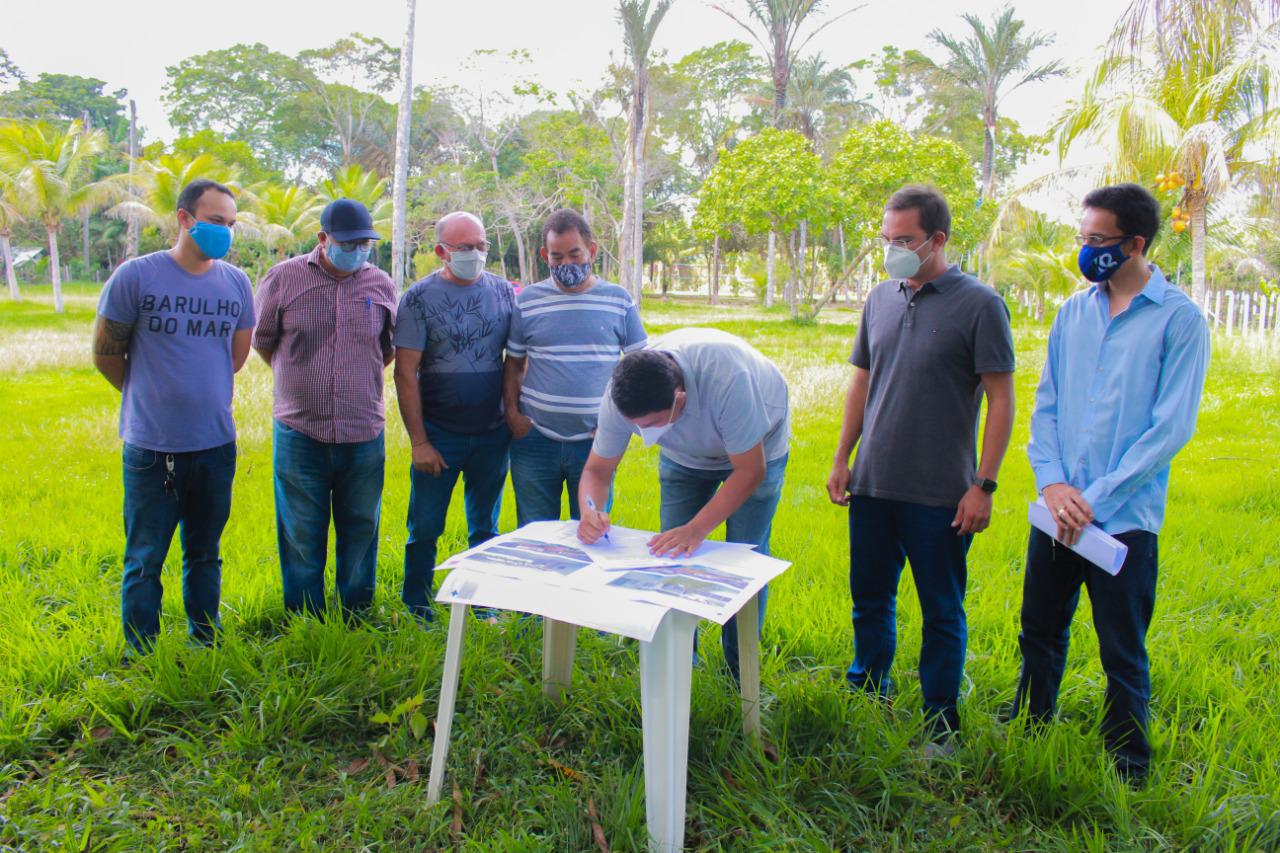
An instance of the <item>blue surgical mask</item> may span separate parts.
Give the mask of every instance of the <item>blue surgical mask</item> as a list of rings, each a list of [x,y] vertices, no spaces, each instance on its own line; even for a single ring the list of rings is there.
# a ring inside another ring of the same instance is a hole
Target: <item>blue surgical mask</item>
[[[331,263],[342,272],[350,273],[355,271],[366,263],[371,253],[371,247],[360,248],[345,250],[337,242],[329,242],[326,248],[326,254]]]
[[[222,259],[228,252],[233,242],[233,233],[230,227],[213,223],[198,221],[188,232],[202,253],[211,260]]]
[[[583,284],[591,276],[591,262],[582,263],[563,263],[550,267],[551,274],[558,284],[566,288],[575,288]]]
[[[1106,247],[1097,247],[1086,245],[1081,246],[1078,256],[1078,267],[1085,278],[1090,281],[1096,283],[1107,281],[1128,258],[1121,249],[1123,241],[1115,245]]]

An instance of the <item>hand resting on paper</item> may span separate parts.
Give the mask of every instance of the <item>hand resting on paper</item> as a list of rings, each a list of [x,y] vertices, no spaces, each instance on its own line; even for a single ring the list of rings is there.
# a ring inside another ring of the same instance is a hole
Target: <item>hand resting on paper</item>
[[[705,539],[707,534],[696,528],[691,523],[682,526],[676,527],[652,537],[647,544],[652,555],[671,558],[691,556],[697,551]]]
[[[1083,530],[1094,518],[1092,509],[1084,499],[1080,491],[1065,483],[1058,483],[1047,486],[1043,491],[1043,498],[1058,525],[1057,539],[1071,547],[1077,543]]]

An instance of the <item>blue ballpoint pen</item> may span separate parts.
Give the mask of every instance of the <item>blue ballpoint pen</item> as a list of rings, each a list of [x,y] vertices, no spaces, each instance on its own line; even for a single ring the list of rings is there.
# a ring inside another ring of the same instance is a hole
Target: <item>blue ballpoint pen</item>
[[[591,512],[596,512],[597,508],[592,497],[588,496],[587,499],[587,507]],[[610,541],[608,532],[607,531],[603,533],[602,538],[606,541]]]

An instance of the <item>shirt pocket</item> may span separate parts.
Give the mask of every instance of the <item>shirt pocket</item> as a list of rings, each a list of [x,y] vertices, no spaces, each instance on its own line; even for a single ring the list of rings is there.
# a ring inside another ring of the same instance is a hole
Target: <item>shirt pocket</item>
[[[356,342],[374,344],[378,343],[389,318],[389,311],[385,306],[368,298],[352,298],[342,319],[345,333]]]

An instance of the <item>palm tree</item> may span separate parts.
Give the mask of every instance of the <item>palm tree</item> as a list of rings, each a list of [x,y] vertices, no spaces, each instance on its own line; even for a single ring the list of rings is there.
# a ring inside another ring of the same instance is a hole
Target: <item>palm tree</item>
[[[83,130],[79,121],[73,121],[63,129],[44,122],[10,122],[0,126],[0,170],[9,173],[18,208],[26,218],[40,221],[46,230],[55,310],[60,313],[64,310],[57,231],[64,218],[78,215],[93,207],[104,195],[104,183],[89,181],[94,157],[107,149],[107,135],[101,130]]]
[[[1072,104],[1056,125],[1059,154],[1063,157],[1082,136],[1107,148],[1110,157],[1103,174],[1108,181],[1154,182],[1160,191],[1174,193],[1183,222],[1189,223],[1192,245],[1192,295],[1202,302],[1206,289],[1209,208],[1237,184],[1252,182],[1273,187],[1280,160],[1274,140],[1280,127],[1280,109],[1272,96],[1280,89],[1280,69],[1273,58],[1280,47],[1280,21],[1263,25],[1253,11],[1230,14],[1222,6],[1191,2],[1162,17],[1157,39],[1148,38],[1147,50],[1131,57],[1117,53],[1104,59],[1086,85],[1082,98]],[[1165,55],[1155,48],[1159,40],[1177,41],[1180,48]],[[1197,18],[1184,17],[1199,9]]]
[[[321,207],[341,198],[351,199],[366,205],[373,219],[375,230],[384,231],[391,225],[393,203],[387,192],[387,181],[375,172],[366,170],[358,164],[352,164],[338,169],[332,177],[321,182],[317,188],[316,201]]]
[[[193,157],[174,153],[135,161],[132,175],[125,173],[113,176],[105,181],[113,198],[121,199],[106,211],[109,216],[126,220],[132,217],[140,226],[156,228],[166,240],[172,241],[177,237],[178,225],[175,215],[181,190],[190,182],[201,178],[217,181],[238,190],[235,169],[226,165],[210,154],[200,154]]]
[[[1081,280],[1076,264],[1073,240],[1074,229],[1022,204],[1015,199],[1006,204],[994,227],[989,243],[989,262],[997,280],[1008,279],[1034,294],[1036,320],[1044,319],[1046,296],[1051,295],[1068,295],[1080,286]]]
[[[1056,60],[1039,66],[1031,66],[1031,53],[1053,43],[1053,36],[1039,32],[1023,34],[1024,22],[1016,19],[1012,8],[1007,7],[992,17],[990,28],[973,14],[961,15],[972,31],[966,38],[958,38],[935,29],[928,37],[947,52],[946,60],[940,64],[927,59],[913,66],[936,86],[953,86],[976,93],[981,100],[981,116],[985,129],[981,179],[983,197],[995,195],[995,176],[994,161],[1000,104],[1007,95],[1026,84],[1043,81],[1066,73],[1066,67]]]
[[[0,170],[0,258],[3,262],[11,297],[18,302],[22,302],[12,258],[11,241],[13,226],[23,220],[17,201],[11,177]]]
[[[786,110],[787,121],[817,145],[819,136],[825,129],[827,138],[831,136],[831,129],[826,127],[834,115],[843,112],[850,118],[860,118],[872,114],[875,110],[867,102],[856,99],[854,95],[855,83],[847,67],[831,67],[820,54],[796,61],[789,80]]]
[[[314,234],[318,228],[318,216],[320,209],[314,193],[304,187],[262,183],[250,189],[250,209],[248,219],[258,237],[274,255],[297,248],[298,244]]]
[[[649,67],[650,53],[656,30],[675,0],[659,0],[651,7],[652,0],[619,0],[617,14],[623,29],[624,41],[632,72],[628,113],[628,134],[625,158],[623,218],[620,246],[621,284],[631,292],[636,304],[640,304],[643,275],[643,229],[645,173],[646,169],[645,152],[649,128]]]
[[[768,62],[773,88],[773,124],[779,127],[784,123],[793,66],[799,54],[812,38],[833,23],[861,7],[850,9],[816,27],[801,40],[800,32],[811,17],[824,6],[823,0],[745,0],[746,15],[740,15],[721,5],[712,6],[747,31],[762,49]]]

